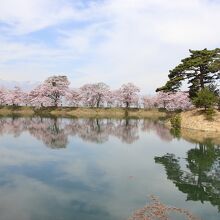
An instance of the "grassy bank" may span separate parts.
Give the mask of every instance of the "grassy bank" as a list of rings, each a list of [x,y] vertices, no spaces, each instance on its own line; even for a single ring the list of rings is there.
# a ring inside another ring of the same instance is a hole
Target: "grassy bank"
[[[114,108],[82,108],[64,107],[60,107],[56,108],[52,107],[44,108],[39,109],[31,107],[1,107],[0,110],[0,116],[4,117],[5,116],[40,116],[63,117],[86,118],[122,118],[126,117],[135,118],[152,118],[154,119],[166,117],[166,112],[160,111],[156,109],[152,110],[136,109]]]
[[[165,123],[166,127],[171,128],[172,128],[171,121],[175,117],[179,117],[180,119],[180,123],[179,125],[181,130],[181,134],[186,134],[186,133],[190,134],[191,133],[194,137],[196,133],[197,132],[202,132],[202,134],[206,133],[211,135],[215,137],[218,136],[220,137],[220,112],[216,110],[215,111],[213,117],[212,115],[212,120],[207,119],[207,116],[204,110],[199,109],[195,109],[193,110],[186,111],[179,113],[168,113],[168,118]]]
[[[9,106],[11,107],[0,107],[0,116],[31,116],[35,114],[34,108],[28,107],[19,107],[15,106],[17,107]]]
[[[220,136],[220,112],[216,110],[215,111],[214,115],[212,120],[208,120],[203,110],[196,109],[194,110],[183,112],[180,114],[181,118],[181,128],[184,129],[191,129],[203,131],[212,132],[218,132]]]

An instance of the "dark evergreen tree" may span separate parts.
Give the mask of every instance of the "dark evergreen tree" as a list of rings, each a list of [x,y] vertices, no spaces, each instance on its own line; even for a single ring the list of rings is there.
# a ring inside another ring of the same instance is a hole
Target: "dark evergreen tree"
[[[192,98],[194,99],[192,100],[194,105],[199,108],[205,108],[205,110],[209,108],[212,108],[213,110],[214,105],[218,103],[218,98],[216,94],[207,87],[206,87],[204,88],[203,88],[198,92],[196,97]]]
[[[170,74],[168,75],[169,79],[165,85],[157,89],[156,91],[162,91],[166,92],[175,91],[179,90],[181,86],[183,81],[187,81],[189,85],[189,93],[191,97],[195,97],[197,92],[201,89],[212,84],[215,84],[220,78],[220,49],[218,48],[212,50],[206,50],[208,49],[200,50],[190,50],[190,56],[182,60],[181,63],[172,70],[170,70]]]

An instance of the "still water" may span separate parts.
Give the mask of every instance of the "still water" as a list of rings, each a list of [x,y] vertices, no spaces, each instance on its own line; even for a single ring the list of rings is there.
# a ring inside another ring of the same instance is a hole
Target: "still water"
[[[78,119],[26,118],[0,118],[0,220],[126,220],[137,210],[145,206],[149,201],[149,195],[155,195],[165,204],[186,209],[205,220],[220,220],[220,142],[218,138],[213,140],[205,134],[186,132],[185,136],[176,138],[163,125],[161,121],[142,120]]]

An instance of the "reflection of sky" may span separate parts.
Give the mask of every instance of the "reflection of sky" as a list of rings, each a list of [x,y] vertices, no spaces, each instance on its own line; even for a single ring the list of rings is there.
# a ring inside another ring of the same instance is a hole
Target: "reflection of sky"
[[[202,204],[199,202],[186,202],[186,196],[177,190],[171,181],[167,180],[164,168],[160,165],[154,163],[154,157],[163,155],[168,152],[173,153],[182,158],[186,157],[186,151],[195,146],[183,140],[173,140],[169,143],[162,140],[154,133],[139,132],[139,139],[135,143],[129,144],[123,143],[116,138],[110,137],[107,142],[100,144],[85,142],[81,139],[77,137],[69,137],[69,143],[66,148],[55,150],[48,148],[27,133],[23,133],[18,137],[14,137],[9,135],[5,135],[0,138],[0,170],[1,174],[0,181],[0,219],[9,220],[37,220],[42,219],[47,220],[76,219],[117,220],[126,219],[135,209],[143,207],[147,201],[147,196],[151,194],[159,196],[164,203],[173,205],[191,210],[198,215],[206,219],[215,220],[219,219],[216,208],[212,207],[209,203]]]

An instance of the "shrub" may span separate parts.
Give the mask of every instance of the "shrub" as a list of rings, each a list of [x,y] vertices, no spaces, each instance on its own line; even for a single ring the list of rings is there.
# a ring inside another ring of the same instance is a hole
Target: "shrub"
[[[206,87],[202,89],[197,93],[197,96],[193,99],[193,103],[196,107],[200,107],[205,108],[205,110],[213,108],[215,105],[216,103],[217,105],[218,98],[214,92],[212,91],[207,87]]]
[[[174,129],[180,129],[181,125],[181,119],[180,114],[176,114],[175,116],[171,117],[170,121],[171,123],[171,127]]]
[[[215,114],[215,112],[213,108],[208,108],[205,113],[206,119],[211,121],[212,119],[213,121],[213,117]]]

